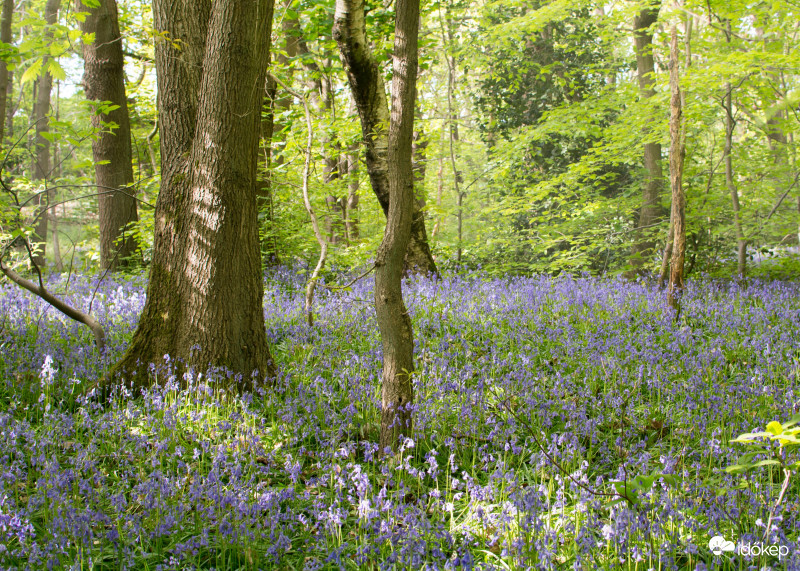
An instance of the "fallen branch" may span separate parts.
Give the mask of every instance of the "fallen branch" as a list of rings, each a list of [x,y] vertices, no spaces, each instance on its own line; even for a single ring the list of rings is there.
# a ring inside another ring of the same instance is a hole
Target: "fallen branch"
[[[91,330],[94,336],[96,344],[101,353],[105,350],[105,334],[103,329],[99,322],[90,315],[69,305],[52,294],[47,290],[41,282],[37,284],[30,280],[23,277],[11,268],[6,266],[0,261],[0,271],[12,281],[21,287],[36,295],[68,317],[85,325]]]

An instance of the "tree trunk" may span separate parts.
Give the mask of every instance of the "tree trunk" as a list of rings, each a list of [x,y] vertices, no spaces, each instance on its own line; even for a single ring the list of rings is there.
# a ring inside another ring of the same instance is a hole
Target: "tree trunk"
[[[663,253],[658,279],[659,287],[663,289],[666,285],[673,253],[674,227],[674,220],[675,210],[671,207],[667,239]],[[694,15],[687,14],[685,26],[684,48],[685,66],[687,70],[691,67],[692,60],[691,49],[691,41]],[[686,106],[686,89],[680,90],[681,106],[681,115]],[[685,135],[683,151],[685,154]],[[696,252],[693,258],[695,260]]]
[[[389,123],[389,115],[382,72],[370,49],[366,34],[364,0],[337,0],[333,29],[333,37],[337,42],[360,119],[366,154],[366,165],[372,188],[384,212],[388,216],[390,203],[389,180],[389,143],[386,128]],[[439,275],[429,247],[423,212],[414,203],[412,217],[411,237],[406,254],[404,272]]]
[[[746,274],[746,256],[747,244],[744,234],[740,214],[741,210],[738,192],[734,179],[732,157],[733,133],[735,126],[732,105],[732,84],[726,83],[726,94],[724,98],[725,124],[725,135],[724,158],[726,185],[730,194],[734,220],[734,225],[737,241],[737,278],[744,278]]]
[[[670,87],[671,91],[670,108],[670,180],[672,196],[672,212],[673,242],[668,297],[669,304],[679,312],[681,295],[684,287],[684,272],[686,240],[685,196],[682,185],[682,178],[685,154],[684,130],[682,123],[682,105],[679,76],[677,29],[673,26],[672,33],[670,63]]]
[[[132,262],[137,246],[131,231],[126,227],[138,220],[132,163],[130,123],[125,85],[124,64],[116,0],[101,0],[98,8],[92,9],[78,1],[76,9],[88,13],[81,25],[81,31],[85,34],[94,34],[94,43],[84,45],[84,87],[87,100],[99,102],[110,102],[118,108],[106,114],[92,114],[92,125],[99,133],[92,143],[98,199],[101,265],[104,269],[115,270]],[[111,132],[104,124],[114,122],[118,126]]]
[[[345,231],[344,222],[346,215],[346,200],[336,194],[337,181],[342,178],[341,146],[336,136],[326,129],[321,138],[323,153],[323,171],[322,182],[328,193],[325,199],[328,211],[324,218],[325,233],[330,244],[338,243]],[[302,35],[299,19],[291,20],[294,34],[297,38],[297,53],[301,56],[307,75],[306,90],[318,115],[324,117],[326,121],[335,122],[335,106],[333,86],[330,79],[325,73],[325,63],[321,66],[315,59]]]
[[[272,141],[275,129],[275,116],[277,92],[277,82],[271,73],[266,77],[263,96],[258,103],[258,112],[261,118],[259,150],[259,161],[257,169],[257,179],[256,194],[259,219],[264,221],[265,238],[260,241],[260,250],[262,258],[267,265],[274,266],[280,263],[276,238],[274,234],[274,204],[272,184]],[[271,38],[273,26],[273,17],[269,18],[267,33]],[[267,63],[268,69],[272,67],[271,51],[267,51]],[[259,232],[261,236],[261,226]]]
[[[444,56],[447,66],[447,90],[446,94],[447,108],[447,121],[449,128],[449,143],[448,147],[450,164],[453,176],[453,188],[455,193],[456,203],[457,239],[456,262],[460,264],[462,260],[463,242],[463,218],[464,214],[463,205],[464,194],[461,189],[462,179],[461,171],[457,167],[455,145],[459,141],[458,118],[454,103],[454,93],[456,85],[456,64],[455,57],[450,54],[450,47],[453,41],[452,22],[450,18],[441,17],[441,31],[443,47],[445,51]]]
[[[403,300],[401,284],[404,267],[404,258],[411,235],[414,199],[412,160],[412,144],[416,88],[419,20],[419,0],[396,0],[396,11],[392,90],[391,94],[392,110],[388,140],[388,176],[390,203],[386,228],[382,242],[376,254],[375,306],[381,335],[383,354],[380,451],[396,450],[401,435],[411,434],[412,427],[411,406],[413,402],[413,332],[410,318]]]
[[[5,120],[7,112],[9,96],[9,88],[10,76],[6,60],[0,60],[0,144],[2,144],[5,134]],[[2,14],[0,17],[0,42],[10,45],[13,39],[12,34],[12,22],[14,10],[14,0],[3,0]]]
[[[746,260],[747,242],[745,238],[741,221],[740,211],[741,211],[738,192],[734,179],[732,157],[733,135],[735,124],[733,113],[732,95],[733,87],[729,81],[726,85],[726,93],[723,99],[723,106],[725,113],[725,135],[724,158],[726,185],[731,197],[735,231],[737,240],[737,278],[742,279],[746,277]],[[727,42],[731,43],[731,29],[730,22],[727,22],[726,34]]]
[[[424,190],[424,183],[426,174],[427,158],[427,148],[429,143],[423,132],[419,129],[416,129],[413,135],[412,146],[412,166],[415,195],[415,199],[420,209],[424,210],[427,201]]]
[[[36,150],[33,177],[33,181],[39,181],[46,187],[48,183],[51,168],[50,151],[50,144],[46,136],[49,130],[49,117],[53,75],[46,71],[36,80],[36,95],[34,111],[35,131],[35,142]],[[36,253],[33,258],[33,263],[42,268],[46,265],[46,245],[48,233],[48,216],[46,211],[48,207],[52,192],[47,190],[38,195],[37,204],[37,220],[35,224],[33,240],[38,244]],[[48,26],[52,26],[56,23],[61,0],[47,0],[45,8],[45,20]],[[41,69],[46,70],[50,58],[46,55]],[[52,38],[52,32],[49,27],[45,35]]]
[[[156,42],[156,68],[159,88],[158,105],[161,133],[162,184],[156,206],[153,254],[146,303],[131,345],[110,376],[145,371],[149,363],[163,363],[165,353],[203,370],[207,366],[219,366],[243,375],[231,381],[240,391],[253,387],[253,375],[272,376],[275,372],[266,341],[263,308],[263,280],[259,250],[255,187],[261,117],[256,112],[264,94],[272,0],[239,1],[229,0],[183,0],[153,0],[154,29],[172,40]],[[139,387],[153,382],[142,374],[133,381]]]
[[[661,162],[661,145],[657,143],[645,143],[644,148],[644,158],[645,178],[642,197],[642,205],[639,213],[635,243],[632,248],[631,263],[635,270],[641,270],[652,257],[655,247],[655,241],[647,236],[652,235],[653,227],[663,217],[664,212],[660,202],[662,193],[663,181]],[[634,43],[637,65],[637,74],[641,97],[650,100],[655,94],[655,76],[653,52],[653,33],[650,29],[657,20],[661,1],[646,7],[637,14],[634,20]]]
[[[359,181],[359,146],[356,145],[350,148],[346,158],[347,162],[348,190],[346,217],[345,221],[348,239],[353,242],[359,240],[359,219],[358,214],[360,182]]]

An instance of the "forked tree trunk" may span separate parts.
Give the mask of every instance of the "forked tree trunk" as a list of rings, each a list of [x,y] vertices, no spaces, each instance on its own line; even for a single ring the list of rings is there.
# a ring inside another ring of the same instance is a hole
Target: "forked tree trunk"
[[[366,33],[364,0],[337,0],[334,18],[333,37],[337,42],[360,119],[366,154],[366,165],[372,188],[384,212],[388,216],[390,204],[389,179],[389,145],[386,127],[389,123],[389,109],[386,102],[385,87],[382,72],[370,49]],[[423,211],[414,203],[413,207],[411,235],[404,263],[406,272],[439,275],[429,247]]]
[[[153,0],[154,29],[172,41],[157,41],[155,48],[161,135],[162,185],[156,206],[153,254],[146,304],[130,346],[107,380],[114,375],[146,370],[148,362],[163,363],[165,353],[198,367],[220,366],[244,375],[235,384],[240,391],[252,388],[253,372],[261,376],[275,374],[267,345],[263,311],[263,279],[260,262],[255,188],[260,117],[256,112],[264,94],[272,0]],[[138,387],[153,380],[141,374],[132,381]]]
[[[85,34],[94,34],[94,43],[84,45],[84,88],[88,101],[109,102],[118,107],[107,114],[92,114],[92,125],[101,132],[92,142],[98,198],[101,265],[104,269],[114,270],[131,262],[136,252],[136,242],[128,226],[138,220],[132,161],[130,122],[125,88],[124,63],[116,0],[100,0],[100,7],[93,9],[83,4],[78,0],[76,8],[80,11],[89,13],[81,24],[81,31]],[[118,126],[111,132],[103,123],[114,122]]]
[[[639,214],[635,242],[632,248],[631,263],[635,270],[641,269],[652,256],[655,249],[655,240],[649,237],[653,235],[653,226],[657,224],[664,214],[660,201],[662,196],[663,178],[661,163],[661,144],[651,142],[644,145],[644,159],[645,179],[642,191],[642,204]],[[657,20],[661,1],[656,2],[642,9],[634,18],[634,43],[637,65],[637,74],[641,98],[649,99],[655,96],[655,73],[653,53],[653,31],[650,29]]]
[[[684,287],[684,272],[686,241],[686,219],[685,214],[686,200],[682,185],[682,180],[685,152],[684,128],[682,122],[682,104],[679,77],[677,30],[673,26],[672,33],[670,63],[670,87],[671,91],[670,108],[670,178],[672,197],[672,215],[673,241],[668,299],[670,305],[679,312],[681,295]]]
[[[49,71],[45,71],[36,82],[36,98],[34,107],[35,135],[35,142],[36,150],[34,162],[33,179],[47,186],[51,168],[50,144],[47,134],[49,130],[49,116],[51,100],[51,94],[53,78]],[[36,253],[33,258],[33,262],[42,269],[45,265],[46,259],[46,245],[48,233],[48,219],[47,210],[52,192],[48,190],[38,195],[37,204],[37,220],[34,227],[33,241],[38,244]],[[45,20],[48,26],[52,26],[56,23],[61,0],[48,0],[45,7]],[[46,70],[50,57],[45,55],[42,69]],[[53,31],[49,27],[46,32],[47,37],[52,37]]]
[[[7,109],[8,105],[10,76],[6,60],[0,60],[0,144],[4,141]],[[9,45],[12,43],[12,24],[14,9],[14,0],[3,0],[2,13],[0,17],[0,42]]]
[[[390,204],[384,237],[376,255],[375,306],[381,335],[383,354],[380,451],[396,450],[400,436],[410,434],[412,429],[411,406],[413,402],[412,374],[413,370],[413,332],[410,318],[403,300],[401,284],[404,267],[404,258],[411,235],[414,199],[412,163],[412,144],[416,88],[419,21],[419,0],[396,0],[396,14],[391,101],[392,114],[389,126],[388,173]]]

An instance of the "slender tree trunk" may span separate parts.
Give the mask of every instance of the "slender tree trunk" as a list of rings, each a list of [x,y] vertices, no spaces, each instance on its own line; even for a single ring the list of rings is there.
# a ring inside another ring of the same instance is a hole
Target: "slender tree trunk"
[[[336,136],[327,128],[321,138],[323,153],[323,184],[328,193],[325,199],[328,210],[324,218],[325,233],[329,243],[334,244],[340,242],[345,230],[344,223],[346,216],[346,200],[336,193],[337,183],[343,176],[341,153],[341,146]],[[306,90],[317,113],[333,124],[335,123],[335,104],[333,86],[330,77],[324,72],[328,62],[317,63],[301,33],[299,19],[291,20],[293,27],[292,33],[297,37],[297,52],[302,58],[303,64],[307,73]]]
[[[725,124],[725,135],[724,160],[726,185],[730,194],[734,220],[734,225],[737,241],[737,275],[740,279],[746,276],[746,254],[747,246],[741,221],[741,210],[737,186],[735,185],[732,157],[733,135],[735,127],[735,121],[733,117],[732,100],[732,84],[726,83],[726,94],[724,98]]]
[[[6,60],[0,60],[0,146],[3,142],[5,134],[5,119],[7,114],[8,102],[10,100],[9,85],[11,79]],[[3,0],[2,14],[0,17],[0,42],[9,45],[13,42],[12,31],[12,24],[14,9],[14,0]]]
[[[420,129],[416,129],[413,135],[412,146],[412,165],[415,194],[415,199],[420,209],[424,210],[427,201],[424,190],[424,183],[426,174],[428,141]]]
[[[670,108],[670,179],[672,199],[673,242],[668,300],[670,305],[679,312],[680,300],[684,285],[684,271],[686,244],[686,221],[685,212],[686,202],[682,181],[685,153],[684,129],[682,122],[682,104],[679,80],[679,70],[677,30],[674,26],[672,30],[670,65],[670,87],[671,91]]]
[[[116,0],[100,0],[100,7],[93,9],[78,1],[76,9],[88,13],[81,25],[82,33],[94,35],[94,43],[84,45],[84,87],[87,99],[98,102],[109,102],[118,108],[106,114],[92,114],[92,124],[100,133],[92,142],[98,198],[101,265],[104,269],[116,270],[129,264],[134,258],[137,246],[128,226],[138,220],[133,171],[129,112],[125,87],[124,64]],[[111,132],[104,124],[114,122],[118,126]]]
[[[49,116],[51,100],[52,80],[52,75],[47,71],[36,80],[36,94],[34,111],[35,131],[35,142],[36,148],[33,180],[47,186],[51,168],[50,142],[47,136],[49,129]],[[42,269],[46,262],[46,245],[48,233],[48,216],[47,211],[51,196],[51,191],[47,190],[38,195],[37,221],[35,225],[33,241],[39,245],[32,261]],[[45,20],[48,26],[52,26],[56,23],[61,0],[47,0],[45,8]],[[42,69],[46,70],[50,57],[45,55]],[[52,30],[48,28],[45,35],[52,37]]]
[[[632,250],[631,263],[635,270],[641,270],[652,256],[655,248],[655,241],[648,236],[652,235],[653,227],[665,214],[660,202],[662,194],[663,178],[661,163],[661,145],[657,143],[644,143],[644,159],[645,179],[642,194],[642,206],[639,213],[636,237]],[[647,100],[655,96],[655,74],[653,52],[653,32],[651,28],[658,18],[660,0],[642,9],[634,18],[634,43],[637,65],[637,74],[641,97]]]
[[[255,187],[261,117],[255,112],[264,95],[272,0],[153,0],[155,31],[173,40],[155,43],[161,137],[162,183],[156,206],[153,254],[146,303],[131,345],[107,379],[121,374],[146,371],[148,363],[163,363],[165,353],[200,368],[219,365],[243,376],[230,380],[239,389],[251,389],[254,374],[271,376],[275,373],[266,340],[263,312],[263,279],[259,249]],[[143,375],[134,378],[136,386],[148,385],[152,380]]]
[[[346,227],[349,240],[353,242],[359,240],[359,222],[358,209],[360,196],[359,167],[359,146],[356,144],[350,148],[346,158],[347,162],[348,184]]]
[[[741,211],[738,190],[734,180],[734,175],[732,158],[733,136],[735,125],[732,98],[733,87],[729,81],[725,86],[726,92],[722,102],[725,114],[725,135],[724,158],[726,185],[730,194],[732,206],[735,230],[737,241],[737,277],[742,280],[746,275],[746,260],[747,242],[745,238],[741,221]],[[731,24],[727,21],[726,37],[729,44],[731,40]]]
[[[445,20],[440,11],[442,43],[445,50],[445,60],[447,64],[447,120],[449,127],[449,157],[453,178],[453,186],[456,198],[457,244],[456,261],[460,264],[462,260],[463,238],[463,200],[464,196],[460,186],[462,182],[462,175],[457,167],[455,146],[459,139],[458,118],[454,104],[454,94],[456,83],[456,65],[455,58],[449,54],[452,37],[452,28],[450,19]]]
[[[146,138],[146,142],[150,164],[151,174],[154,175],[159,172],[157,159],[153,144],[153,140],[158,132],[159,124],[158,118],[156,117],[152,130],[148,134]]]
[[[389,109],[386,102],[385,87],[382,72],[370,49],[366,34],[364,0],[337,0],[334,18],[333,37],[337,42],[360,119],[366,154],[366,165],[372,188],[384,212],[388,216],[390,203],[389,180],[389,145],[386,127],[389,123]],[[423,213],[415,202],[413,209],[411,235],[404,263],[406,272],[427,274],[438,276],[438,271],[430,251]]]
[[[59,234],[57,208],[51,208],[47,213],[50,219],[52,238],[52,249],[55,269],[59,272],[63,272],[63,261],[61,256]],[[61,165],[60,146],[57,140],[52,144],[53,158],[52,179],[57,180],[61,175]],[[59,121],[60,82],[56,81],[56,95],[54,109],[54,116],[56,121]],[[53,193],[53,199],[57,199],[57,194]]]
[[[5,135],[10,138],[14,137],[14,116],[18,107],[19,103],[16,106],[11,104],[13,97],[13,71],[9,70],[8,75],[6,95],[6,101],[7,103],[5,116],[0,118],[0,120],[5,120]],[[20,88],[20,94],[24,91]]]
[[[375,303],[383,350],[382,403],[380,451],[396,450],[400,436],[410,434],[412,429],[411,406],[413,402],[412,374],[413,370],[413,332],[410,318],[403,300],[401,284],[404,267],[404,258],[411,235],[414,198],[412,162],[412,144],[416,89],[419,19],[419,0],[396,0],[396,17],[391,106],[392,111],[389,129],[388,174],[390,205],[384,237],[376,255]]]
[[[443,218],[440,213],[442,209],[442,205],[444,185],[444,159],[441,155],[438,160],[437,179],[437,189],[436,200],[437,212],[436,221],[432,233],[432,237],[435,237],[441,229]]]
[[[675,209],[671,207],[669,225],[667,235],[667,239],[663,253],[658,279],[659,287],[663,288],[666,284],[669,276],[669,270],[673,252],[674,228],[674,219]],[[691,49],[691,41],[694,15],[688,14],[686,18],[684,44],[684,48],[685,66],[687,70],[691,67],[692,60]],[[686,89],[680,90],[682,113],[686,106]]]
[[[257,169],[257,180],[256,195],[259,220],[265,221],[259,225],[259,232],[265,230],[263,240],[260,240],[260,249],[262,258],[267,265],[276,265],[280,263],[276,238],[274,234],[274,219],[272,177],[272,141],[274,134],[277,91],[278,87],[275,77],[269,72],[265,80],[263,97],[258,103],[258,112],[261,118],[259,149],[259,161]],[[272,17],[269,18],[267,34],[271,37],[274,21],[274,9]],[[271,51],[267,51],[267,64],[269,70],[272,66]]]

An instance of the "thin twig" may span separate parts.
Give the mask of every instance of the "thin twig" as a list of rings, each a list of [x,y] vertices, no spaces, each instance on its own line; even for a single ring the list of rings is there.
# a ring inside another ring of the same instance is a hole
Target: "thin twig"
[[[331,286],[324,284],[319,284],[329,290],[340,290],[348,288],[358,281],[362,279],[368,275],[377,267],[373,264],[364,272],[346,284],[341,286]]]

